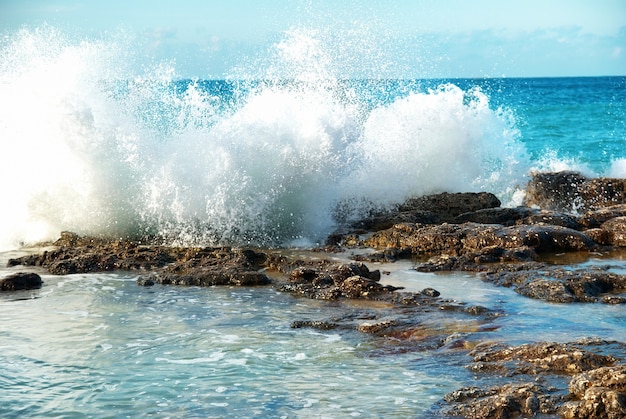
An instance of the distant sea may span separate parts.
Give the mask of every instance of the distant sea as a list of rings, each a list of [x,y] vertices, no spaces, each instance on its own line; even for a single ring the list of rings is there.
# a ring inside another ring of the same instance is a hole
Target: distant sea
[[[356,80],[333,77],[333,71],[291,72],[288,78],[267,77],[220,80],[183,80],[166,66],[137,70],[123,48],[98,41],[74,41],[54,29],[44,28],[4,38],[0,55],[0,180],[3,197],[0,230],[0,265],[29,244],[56,239],[62,230],[115,237],[150,236],[168,244],[193,245],[233,244],[272,247],[307,247],[321,243],[337,226],[337,220],[360,216],[371,209],[397,204],[410,196],[441,192],[490,191],[508,207],[520,204],[532,171],[576,170],[590,176],[626,177],[626,77]],[[437,354],[379,354],[374,342],[355,331],[344,333],[289,329],[294,317],[331,317],[333,308],[322,302],[300,300],[266,289],[136,287],[133,275],[118,273],[53,277],[45,274],[43,289],[0,299],[0,417],[274,417],[421,416],[446,393],[474,380],[458,358]],[[498,308],[514,314],[499,320],[501,330],[488,337],[513,342],[546,339],[565,341],[591,335],[624,340],[625,317],[618,307],[559,306],[526,300],[508,289],[497,289],[471,276],[436,276],[414,272],[409,261],[394,266],[397,277],[417,290],[433,285],[446,297]],[[272,64],[289,67],[289,61]]]

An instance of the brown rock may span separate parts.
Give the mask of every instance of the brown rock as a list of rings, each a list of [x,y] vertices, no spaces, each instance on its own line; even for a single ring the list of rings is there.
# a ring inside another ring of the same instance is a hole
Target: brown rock
[[[589,179],[577,172],[554,172],[550,173],[535,173],[528,183],[524,205],[529,206],[536,206],[543,209],[552,210],[562,210],[571,212],[611,206],[626,203],[626,179],[597,178]]]
[[[41,288],[43,282],[41,278],[38,274],[34,273],[23,273],[22,272],[18,273],[12,274],[4,278],[0,279],[0,291],[10,291],[25,290],[36,289]]]
[[[595,418],[602,419],[614,419],[626,417],[626,366],[604,367],[582,373],[574,376],[570,382],[568,389],[577,401],[568,403],[559,411],[564,418],[579,419]]]

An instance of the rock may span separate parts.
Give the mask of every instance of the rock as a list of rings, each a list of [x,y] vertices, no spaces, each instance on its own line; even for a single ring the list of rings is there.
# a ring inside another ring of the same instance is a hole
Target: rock
[[[532,417],[539,413],[552,414],[556,412],[555,403],[556,398],[547,395],[548,391],[540,385],[532,383],[525,383],[521,384],[512,384],[484,389],[476,387],[466,387],[446,395],[443,399],[452,406],[443,409],[443,414],[448,416],[478,419],[484,419],[526,417]]]
[[[438,225],[398,224],[387,230],[374,233],[371,237],[364,241],[366,245],[376,248],[395,248],[401,251],[410,251],[414,255],[434,254],[459,255],[466,253],[479,251],[486,248],[495,247],[506,249],[531,248],[537,253],[595,249],[597,245],[587,236],[581,232],[563,227],[547,225],[525,225],[504,227],[500,225],[488,225],[472,223],[458,224],[444,224]]]
[[[474,193],[444,193],[408,199],[406,202],[398,206],[398,212],[418,210],[429,211],[436,214],[440,218],[442,222],[453,221],[455,217],[465,213],[472,212],[484,209],[500,207],[501,203],[495,195],[486,192]]]
[[[490,208],[500,207],[501,203],[495,195],[486,192],[474,193],[445,193],[411,198],[391,210],[379,212],[352,224],[352,228],[360,228],[372,231],[377,231],[389,228],[395,224],[404,223],[412,223],[433,224],[445,222],[453,222],[456,217],[462,214]]]
[[[384,294],[392,293],[400,288],[388,285],[384,286],[379,283],[381,276],[380,270],[371,271],[361,262],[346,264],[330,264],[325,261],[316,264],[312,263],[307,264],[303,262],[294,269],[284,265],[278,268],[289,275],[289,284],[283,284],[279,289],[315,299],[336,299],[340,298],[359,299],[372,299],[377,298]]]
[[[398,322],[394,320],[382,320],[384,321],[372,322],[366,322],[359,324],[357,330],[363,333],[367,333],[371,334],[382,335],[386,330],[390,328],[398,325]]]
[[[324,321],[308,320],[298,320],[292,322],[290,328],[311,328],[321,330],[331,330],[337,328],[338,326],[336,323]]]
[[[538,211],[527,207],[507,208],[499,208],[493,208],[481,209],[471,212],[462,213],[454,218],[453,222],[459,224],[468,222],[484,224],[499,224],[507,226],[515,225],[521,220],[527,219]]]
[[[243,267],[201,266],[187,269],[183,272],[173,272],[166,270],[155,272],[146,279],[141,278],[137,281],[139,285],[145,285],[150,282],[166,285],[205,286],[217,286],[221,285],[242,286],[254,286],[267,285],[271,283],[270,279],[263,273],[256,271],[249,271]]]
[[[582,344],[563,344],[551,342],[539,342],[541,343],[527,344],[513,347],[496,344],[486,344],[478,345],[470,354],[473,358],[473,365],[469,367],[474,371],[489,371],[506,369],[509,375],[516,374],[536,374],[543,373],[571,375],[598,368],[612,365],[617,359],[611,356],[597,354],[584,349]]]
[[[600,227],[600,229],[607,232],[608,244],[621,247],[626,247],[626,216],[619,216],[606,221]]]
[[[21,273],[16,273],[0,279],[0,291],[10,291],[25,290],[38,289],[42,287],[43,282],[41,278],[38,274],[34,273]]]
[[[468,368],[476,374],[482,373],[482,377],[476,376],[476,380],[491,377],[491,382],[500,381],[500,385],[464,387],[445,396],[440,411],[445,416],[469,418],[523,418],[547,415],[551,417],[582,418],[622,418],[623,394],[626,383],[626,366],[615,365],[617,358],[600,353],[603,349],[623,353],[624,343],[603,341],[598,339],[584,339],[578,342],[568,343],[542,342],[517,346],[511,346],[495,343],[480,343],[469,354],[472,358],[472,363]],[[534,377],[533,382],[525,382],[529,375]],[[570,396],[564,393],[569,388]],[[542,383],[551,383],[547,387]]]
[[[578,374],[573,377],[568,387],[570,393],[575,397],[577,401],[566,403],[558,412],[566,419],[585,419],[589,418],[610,419],[626,417],[626,366],[622,366],[604,367]]]
[[[608,271],[599,267],[593,268],[573,270],[544,266],[538,266],[534,269],[522,269],[510,271],[489,272],[485,274],[484,279],[497,285],[508,287],[515,287],[515,292],[528,297],[551,302],[563,303],[580,302],[600,302],[610,304],[617,304],[623,301],[622,297],[606,294],[613,293],[621,293],[626,292],[626,276]]]
[[[543,209],[576,212],[583,210],[606,207],[626,203],[626,179],[597,178],[589,179],[577,172],[554,172],[550,173],[534,173],[526,188],[525,206],[536,206]]]
[[[622,217],[626,216],[626,204],[619,204],[587,211],[581,216],[577,220],[580,225],[586,228],[595,228],[599,227],[608,220],[618,217]]]

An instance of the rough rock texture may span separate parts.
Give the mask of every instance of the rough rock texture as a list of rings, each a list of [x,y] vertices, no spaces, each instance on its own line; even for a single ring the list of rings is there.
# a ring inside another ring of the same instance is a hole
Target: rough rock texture
[[[390,211],[385,211],[375,214],[368,218],[359,221],[353,224],[352,228],[360,228],[372,231],[376,231],[388,228],[397,223],[418,223],[433,224],[445,222],[453,222],[456,217],[462,214],[479,210],[498,207],[502,204],[495,195],[485,192],[478,193],[444,193],[419,197],[411,198]]]
[[[608,271],[601,267],[573,270],[542,265],[529,270],[503,271],[487,272],[483,279],[497,285],[508,287],[515,287],[516,292],[527,297],[560,303],[585,302],[601,302],[611,304],[626,303],[626,298],[614,294],[626,292],[626,276]]]
[[[10,291],[23,290],[36,289],[41,288],[43,282],[41,278],[38,274],[34,273],[23,273],[19,272],[0,279],[0,291]]]
[[[617,352],[624,352],[624,343],[587,339],[570,343],[543,342],[516,346],[489,343],[480,344],[469,353],[473,362],[467,367],[477,374],[477,379],[503,383],[494,385],[464,387],[448,394],[444,398],[440,412],[444,416],[478,419],[503,418],[525,418],[545,415],[549,417],[582,418],[622,418],[625,405],[626,367],[614,364],[618,361],[615,357],[601,353],[603,349],[608,347]]]
[[[543,209],[555,210],[578,211],[609,206],[626,203],[626,179],[597,178],[589,179],[577,172],[558,172],[554,173],[538,173],[534,174],[526,189],[525,206],[537,206]]]
[[[476,387],[465,387],[454,392],[447,394],[443,400],[452,405],[441,412],[447,416],[459,417],[471,419],[492,419],[525,418],[532,417],[540,413],[549,414],[556,412],[556,405],[558,398],[551,396],[549,390],[542,386],[534,383],[524,383],[520,384],[512,384],[484,389]]]
[[[109,241],[92,238],[85,238],[66,232],[54,245],[58,246],[55,250],[45,251],[41,254],[9,260],[9,266],[23,265],[44,267],[52,274],[58,275],[119,270],[149,272],[144,276],[139,278],[138,283],[147,287],[156,283],[176,285],[196,285],[201,286],[224,285],[235,285],[248,286],[269,284],[271,280],[261,271],[267,258],[266,254],[249,249],[235,249],[228,247],[204,248],[181,248],[142,244],[137,242],[120,240]]]
[[[529,225],[511,226],[476,224],[477,223],[449,224],[445,223],[440,225],[398,224],[389,229],[375,233],[363,242],[368,246],[375,248],[395,248],[401,251],[410,251],[412,255],[438,254],[459,255],[487,248],[496,247],[504,249],[531,248],[538,252],[549,252],[591,250],[598,246],[591,239],[582,232],[564,227],[548,225]]]
[[[597,354],[583,348],[584,345],[574,343],[564,344],[549,342],[540,342],[542,343],[527,344],[514,347],[490,343],[479,345],[469,354],[473,359],[473,363],[469,368],[473,371],[506,371],[508,375],[527,374],[536,375],[540,373],[561,374],[570,375],[613,364],[617,359],[611,356]]]
[[[577,400],[565,404],[558,412],[566,419],[611,419],[626,418],[626,365],[611,367],[604,367],[582,373],[573,377],[568,387],[571,394]]]

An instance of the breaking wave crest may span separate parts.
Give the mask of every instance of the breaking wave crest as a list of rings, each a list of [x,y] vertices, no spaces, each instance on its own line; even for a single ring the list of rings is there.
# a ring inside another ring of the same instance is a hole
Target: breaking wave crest
[[[252,244],[268,246],[303,245],[321,241],[337,226],[337,207],[344,209],[343,218],[355,217],[371,208],[393,205],[413,195],[447,191],[490,191],[508,201],[530,167],[511,111],[491,106],[488,94],[476,88],[464,90],[449,82],[427,88],[417,81],[387,80],[346,80],[335,76],[342,60],[334,60],[325,39],[313,31],[293,30],[274,46],[266,67],[249,79],[215,80],[178,80],[174,65],[158,63],[150,67],[137,65],[134,41],[123,34],[100,40],[74,40],[50,26],[24,30],[4,38],[0,55],[0,180],[5,198],[0,219],[0,250],[54,238],[63,230],[107,236],[155,237],[171,244]]]

